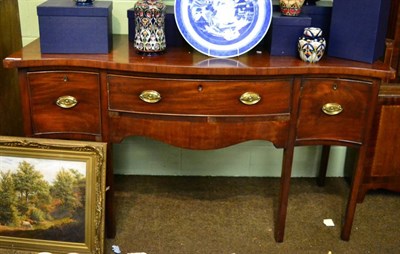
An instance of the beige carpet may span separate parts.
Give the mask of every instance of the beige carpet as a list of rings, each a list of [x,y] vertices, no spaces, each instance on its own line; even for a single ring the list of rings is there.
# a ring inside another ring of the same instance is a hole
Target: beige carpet
[[[273,221],[276,209],[279,184],[279,178],[191,177],[115,176],[116,188],[117,232],[116,239],[106,239],[106,253],[111,253],[111,245],[118,245],[123,253],[143,252],[149,254],[218,254],[295,253],[400,253],[400,194],[381,191],[370,192],[363,203],[358,205],[350,241],[346,242],[340,239],[341,219],[344,213],[349,186],[344,178],[328,178],[325,187],[318,187],[315,183],[315,179],[307,178],[293,178],[291,187],[284,243],[275,243],[273,236]],[[335,227],[328,227],[323,224],[323,219],[333,219]]]

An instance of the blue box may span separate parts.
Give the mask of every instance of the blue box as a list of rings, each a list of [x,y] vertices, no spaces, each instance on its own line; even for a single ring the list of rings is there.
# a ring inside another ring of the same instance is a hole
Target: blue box
[[[176,24],[175,20],[174,11],[174,7],[172,6],[167,6],[166,10],[165,23],[165,31],[166,43],[167,47],[177,47],[186,46],[188,45],[179,30]],[[127,11],[128,21],[128,35],[129,41],[133,42],[135,37],[135,21],[134,8],[132,8]]]
[[[302,13],[307,16],[311,17],[311,26],[313,27],[317,27],[321,28],[323,32],[322,37],[324,37],[328,42],[329,38],[329,34],[331,21],[332,6],[332,2],[325,2],[327,1],[322,2],[318,1],[315,5],[303,5],[302,8]]]
[[[266,46],[271,55],[284,56],[298,56],[297,44],[300,36],[302,36],[305,27],[309,27],[311,24],[311,17],[302,14],[299,16],[294,17],[281,15],[281,12],[274,12],[272,17],[272,21],[266,37]]]
[[[39,20],[40,44],[42,53],[108,53],[112,46],[112,1],[94,1],[93,5],[89,6],[76,6],[75,2],[71,0],[49,0],[37,7],[37,12]]]
[[[390,0],[334,0],[333,4],[331,22],[329,41],[327,43],[328,49],[327,54],[331,56],[353,60],[363,62],[372,63],[384,55],[385,49],[385,43],[390,6]]]

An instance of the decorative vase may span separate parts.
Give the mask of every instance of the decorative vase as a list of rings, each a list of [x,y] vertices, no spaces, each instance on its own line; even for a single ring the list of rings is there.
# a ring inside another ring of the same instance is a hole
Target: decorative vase
[[[326,46],[326,40],[322,36],[322,31],[320,28],[312,27],[308,27],[304,29],[303,36],[299,38],[298,45],[299,56],[303,61],[312,63],[316,63],[321,59],[324,54]]]
[[[282,15],[289,16],[297,16],[301,13],[301,9],[304,3],[304,0],[280,0],[280,8]]]
[[[96,0],[75,0],[77,6],[90,6],[94,4],[92,3]]]
[[[138,0],[134,6],[135,22],[135,33],[134,46],[138,52],[146,55],[150,55],[162,53],[166,48],[165,29],[165,25],[166,5],[160,0]]]

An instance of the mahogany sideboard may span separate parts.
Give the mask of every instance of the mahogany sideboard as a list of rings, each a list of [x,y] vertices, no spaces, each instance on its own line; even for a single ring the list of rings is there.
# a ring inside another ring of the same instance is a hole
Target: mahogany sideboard
[[[263,52],[251,52],[236,58],[224,59],[212,59],[189,48],[169,48],[164,54],[150,57],[137,54],[125,35],[114,35],[113,48],[109,54],[40,54],[40,40],[35,41],[5,59],[3,63],[6,68],[18,68],[20,89],[24,119],[24,131],[26,136],[67,139],[104,141],[109,144],[108,152],[111,158],[112,143],[121,142],[125,137],[138,135],[150,137],[176,146],[192,149],[217,149],[248,140],[264,140],[272,142],[276,148],[284,148],[278,210],[275,228],[275,239],[279,242],[283,241],[294,148],[303,145],[342,145],[358,148],[359,154],[350,192],[341,236],[342,240],[349,240],[368,147],[369,135],[378,99],[378,93],[382,80],[394,78],[396,72],[383,62],[370,64],[325,57],[319,63],[310,64],[293,57],[275,57]],[[106,221],[108,237],[113,237],[115,233],[113,202],[113,179],[112,160],[108,159],[107,172]]]

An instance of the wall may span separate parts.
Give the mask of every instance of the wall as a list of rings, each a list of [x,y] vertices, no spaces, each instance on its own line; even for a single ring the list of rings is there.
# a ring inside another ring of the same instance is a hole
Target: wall
[[[282,153],[282,149],[275,149],[271,142],[259,141],[250,141],[222,149],[206,151],[197,151],[182,149],[146,138],[140,137],[126,138],[121,144],[114,145],[114,172],[118,174],[174,175],[201,175],[224,176],[280,176]],[[39,37],[38,20],[35,7],[45,0],[18,0],[20,11],[22,37],[24,45]],[[321,147],[297,147],[295,151],[295,155],[293,171],[293,176],[315,176],[318,168]],[[135,1],[129,0],[113,0],[113,34],[128,34],[127,10],[134,6]],[[346,150],[342,147],[334,147],[331,151],[331,158],[328,170],[328,176],[342,176]],[[164,1],[168,4],[173,4],[173,1]]]

